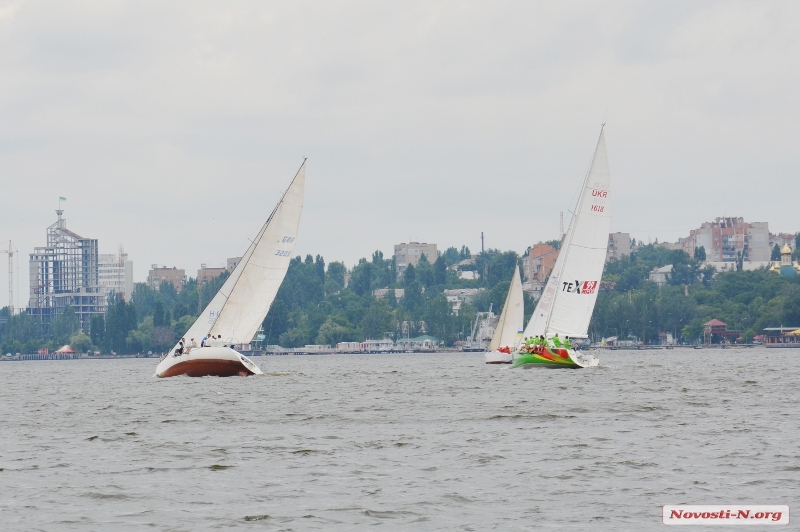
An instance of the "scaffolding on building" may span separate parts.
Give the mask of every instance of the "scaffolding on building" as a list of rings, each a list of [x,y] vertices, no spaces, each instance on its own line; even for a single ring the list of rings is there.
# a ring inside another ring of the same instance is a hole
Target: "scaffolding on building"
[[[107,303],[106,290],[100,285],[98,275],[99,257],[97,239],[84,238],[67,229],[62,209],[57,209],[58,220],[47,228],[47,246],[34,248],[34,252],[30,254],[30,288],[29,313],[38,318],[45,329],[49,328],[50,323],[69,305],[75,312],[80,322],[82,330],[87,330],[92,316],[105,314]]]

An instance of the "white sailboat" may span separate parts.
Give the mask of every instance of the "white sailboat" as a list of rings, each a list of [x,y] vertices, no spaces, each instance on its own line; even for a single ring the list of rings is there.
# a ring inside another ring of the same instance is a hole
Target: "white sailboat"
[[[304,161],[285,193],[232,273],[195,322],[183,336],[189,344],[193,338],[198,344],[207,334],[213,337],[221,336],[220,340],[212,341],[210,346],[186,349],[181,354],[177,345],[161,360],[156,369],[156,377],[168,377],[180,375],[197,376],[245,376],[262,373],[258,366],[235,349],[250,343],[267,314],[288,269],[295,245],[303,204],[306,166]]]
[[[596,357],[575,351],[568,343],[562,347],[558,345],[566,338],[586,338],[589,325],[598,294],[607,249],[611,218],[610,179],[604,134],[601,130],[590,169],[585,178],[580,196],[567,232],[563,240],[557,261],[534,312],[523,334],[524,338],[544,337],[554,344],[526,346],[515,352],[513,358],[514,367],[522,366],[559,367],[573,368],[595,366],[599,362]]]
[[[524,306],[522,286],[518,265],[514,272],[508,294],[495,331],[489,346],[489,351],[485,353],[485,364],[510,364],[512,360],[512,350],[515,349],[520,339],[524,322]]]

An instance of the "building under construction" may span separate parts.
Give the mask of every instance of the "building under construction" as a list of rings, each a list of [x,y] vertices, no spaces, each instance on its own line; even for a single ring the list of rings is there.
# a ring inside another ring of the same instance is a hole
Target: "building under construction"
[[[106,291],[99,281],[99,267],[98,240],[81,237],[66,228],[66,221],[62,216],[63,210],[57,210],[58,220],[47,229],[47,247],[35,247],[30,257],[30,295],[28,312],[35,317],[39,317],[46,330],[54,319],[69,305],[73,308],[79,319],[83,330],[88,331],[92,315],[105,315],[107,303]]]

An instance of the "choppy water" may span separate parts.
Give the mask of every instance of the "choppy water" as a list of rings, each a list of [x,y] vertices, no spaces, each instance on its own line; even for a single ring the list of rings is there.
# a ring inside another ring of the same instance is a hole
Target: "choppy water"
[[[153,378],[155,360],[0,362],[0,530],[190,530],[224,528],[267,530],[347,530],[372,525],[404,530],[570,529],[581,530],[658,530],[661,504],[735,502],[793,505],[800,492],[800,351],[763,349],[600,353],[601,367],[587,370],[510,370],[482,364],[482,354],[446,355],[274,357],[258,359],[267,375],[255,378]]]

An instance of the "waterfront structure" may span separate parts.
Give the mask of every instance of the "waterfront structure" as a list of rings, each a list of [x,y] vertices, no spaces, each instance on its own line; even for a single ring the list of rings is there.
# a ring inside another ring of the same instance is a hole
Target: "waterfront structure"
[[[618,260],[624,256],[630,255],[631,251],[631,239],[629,233],[616,232],[609,234],[608,244],[606,256],[606,262]]]
[[[35,247],[29,257],[29,268],[30,290],[28,308],[28,313],[40,319],[44,330],[48,330],[51,323],[68,306],[72,307],[78,317],[82,330],[88,330],[91,319],[94,315],[104,315],[107,308],[107,297],[105,288],[99,283],[99,265],[98,240],[83,237],[67,229],[62,209],[57,209],[57,222],[47,227],[47,245],[43,247]]]
[[[706,344],[719,343],[729,343],[731,339],[735,340],[740,337],[740,330],[727,330],[727,324],[717,319],[712,319],[704,324],[704,341]]]
[[[765,328],[762,340],[766,348],[800,348],[800,327],[790,327],[783,326],[775,327]]]
[[[148,272],[147,285],[156,290],[159,290],[161,283],[164,281],[171,283],[175,288],[177,292],[180,292],[186,280],[185,270],[174,267],[170,268],[162,265],[153,264],[150,271]]]
[[[118,254],[99,254],[98,274],[99,284],[105,289],[107,294],[116,293],[126,301],[129,301],[133,293],[133,262],[128,259],[128,254],[124,252],[124,247],[120,245],[118,249]]]
[[[683,250],[693,258],[696,249],[702,246],[706,254],[706,260],[710,262],[737,262],[740,253],[744,262],[762,262],[769,261],[771,249],[769,245],[770,235],[767,222],[746,222],[740,217],[718,217],[712,222],[704,222],[700,228],[691,230],[689,236],[680,240]]]
[[[396,262],[397,274],[397,278],[401,279],[408,265],[417,266],[423,254],[425,255],[428,262],[433,263],[438,257],[437,245],[433,244],[413,242],[394,245],[394,257]]]

